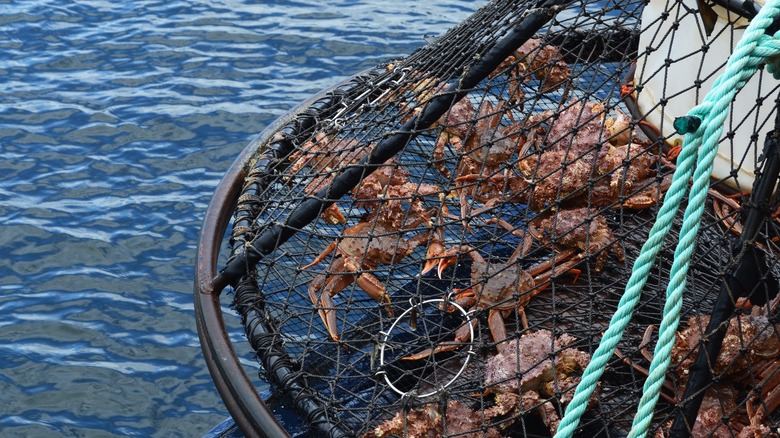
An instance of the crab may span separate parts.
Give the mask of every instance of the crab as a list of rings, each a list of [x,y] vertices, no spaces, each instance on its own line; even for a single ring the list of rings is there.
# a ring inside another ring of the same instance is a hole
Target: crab
[[[584,208],[562,209],[556,212],[538,216],[529,225],[529,231],[537,240],[558,245],[568,249],[577,249],[582,251],[584,257],[591,255],[596,255],[595,269],[599,273],[603,268],[610,251],[614,253],[620,262],[625,262],[625,253],[609,227],[605,218],[596,210]]]
[[[671,176],[663,177],[660,187],[656,178],[654,166],[657,161],[657,156],[651,153],[644,145],[634,144],[619,146],[613,146],[608,143],[597,153],[594,151],[588,152],[572,161],[564,161],[570,154],[568,150],[550,150],[524,160],[520,162],[520,171],[527,176],[537,175],[534,189],[529,204],[536,212],[556,204],[567,206],[581,205],[625,207],[631,209],[643,209],[655,204],[671,182]]]
[[[544,43],[542,40],[533,38],[527,41],[519,48],[515,50],[512,56],[521,61],[529,73],[533,73],[536,78],[542,81],[542,91],[549,92],[556,89],[567,80],[571,73],[571,69],[565,61],[558,47]]]
[[[573,255],[574,251],[563,252],[526,270],[519,265],[520,257],[526,255],[530,249],[531,238],[527,234],[506,262],[489,262],[472,246],[462,246],[445,250],[440,259],[439,273],[443,270],[441,264],[453,263],[459,254],[466,254],[472,259],[470,287],[462,290],[455,290],[454,302],[461,306],[470,308],[471,312],[478,310],[487,310],[489,329],[494,342],[498,344],[504,341],[507,337],[504,317],[512,311],[517,309],[524,326],[528,325],[523,311],[531,299],[541,291],[553,277],[573,270],[579,259],[566,260]],[[464,324],[456,332],[454,341],[442,344],[403,358],[405,360],[420,360],[442,352],[455,350],[470,338],[471,325]],[[502,227],[512,232],[511,225],[503,221],[495,221]]]
[[[491,421],[497,412],[492,416],[487,412],[481,412],[471,408],[457,400],[450,400],[446,406],[446,412],[442,413],[438,407],[438,403],[431,403],[412,409],[407,412],[398,412],[394,417],[381,423],[368,433],[364,434],[362,438],[383,438],[393,436],[403,436],[409,438],[435,438],[454,435],[467,438],[497,438],[501,435],[496,427],[488,427],[483,430],[483,425]]]
[[[567,80],[571,73],[571,69],[563,59],[558,47],[544,43],[541,39],[532,38],[527,41],[507,58],[491,73],[490,77],[494,77],[501,73],[507,73],[510,79],[508,93],[510,102],[522,102],[525,96],[522,85],[530,80],[531,74],[541,81],[541,92],[551,92],[558,88]]]
[[[460,167],[458,175],[455,180],[462,194],[466,194],[476,201],[484,204],[483,208],[471,214],[477,214],[494,206],[499,202],[528,202],[531,180],[521,173],[516,166],[511,166],[515,152],[518,157],[523,157],[544,132],[542,124],[554,117],[553,111],[545,111],[530,116],[522,121],[513,123],[507,127],[499,129],[495,126],[483,128],[483,133],[480,139],[485,145],[481,148],[475,150],[480,152],[463,158],[465,165]],[[462,214],[466,214],[462,197]]]
[[[533,210],[539,211],[556,200],[565,198],[586,190],[590,181],[596,173],[596,167],[600,157],[607,154],[609,143],[605,140],[609,137],[604,126],[604,104],[588,102],[584,105],[580,102],[574,102],[561,112],[558,117],[551,125],[543,139],[536,139],[544,144],[533,155],[523,158],[518,164],[519,171],[535,186],[529,204]]]
[[[327,172],[356,162],[373,149],[374,145],[370,143],[365,143],[355,138],[345,138],[322,132],[318,132],[309,140],[303,143],[301,147],[290,155],[287,159],[291,162],[289,173],[294,175],[304,167],[308,167],[318,172]]]
[[[563,408],[571,401],[575,388],[579,383],[581,374],[590,362],[590,355],[570,346],[576,341],[572,336],[564,334],[556,338],[547,330],[525,333],[520,338],[498,345],[498,354],[489,357],[485,366],[485,396],[494,395],[497,408],[503,411],[513,411],[515,417],[524,412],[535,411],[540,415],[544,423],[554,435],[561,420],[551,399],[561,394],[558,402]],[[588,404],[593,403],[597,390]]]
[[[545,136],[536,139],[535,143],[541,143],[533,154],[519,161],[518,169],[534,187],[529,200],[530,207],[537,212],[554,205],[584,204],[591,206],[619,205],[634,209],[641,209],[654,204],[651,199],[652,190],[644,190],[655,184],[655,166],[660,157],[649,144],[631,141],[637,137],[630,131],[630,119],[617,109],[617,117],[605,118],[604,104],[593,102],[574,102],[567,107],[551,125]]]
[[[441,130],[435,144],[433,154],[433,160],[437,169],[446,177],[452,176],[449,171],[444,165],[444,156],[446,147],[449,143],[457,151],[463,150],[465,142],[469,137],[474,129],[474,120],[477,116],[477,112],[472,103],[468,98],[464,97],[452,105],[449,110],[437,123]]]
[[[551,125],[544,140],[547,146],[546,150],[567,150],[570,154],[562,158],[571,160],[595,150],[599,150],[610,136],[605,126],[605,108],[604,103],[588,101],[583,104],[582,101],[569,102],[568,107],[561,110],[557,118]]]
[[[460,117],[455,121],[449,120],[444,126],[443,134],[439,137],[434,154],[435,161],[441,164],[445,145],[450,143],[459,155],[459,159],[455,178],[455,189],[460,200],[461,217],[465,222],[465,218],[479,214],[491,208],[498,202],[525,202],[528,184],[525,178],[514,172],[513,166],[507,165],[517,153],[523,155],[527,145],[526,140],[540,125],[539,119],[534,117],[514,124],[514,117],[506,107],[506,102],[500,101],[494,106],[490,101],[484,100],[480,106],[479,111],[475,115],[472,106],[470,111],[450,112],[451,116]],[[477,120],[469,125],[465,135],[448,133],[449,122],[459,127],[473,119]],[[483,203],[483,208],[471,210],[469,198],[473,201]],[[499,126],[505,114],[513,123],[508,126]],[[444,175],[450,177],[449,170],[440,168]]]
[[[373,144],[365,144],[354,138],[337,137],[323,132],[319,132],[307,141],[287,158],[291,163],[289,170],[290,180],[295,176],[305,167],[309,167],[314,173],[313,177],[303,190],[308,194],[315,194],[328,185],[331,181],[331,175],[334,170],[357,162],[373,148]],[[336,205],[332,204],[322,211],[321,215],[328,222],[332,224],[346,224],[346,218]]]
[[[394,264],[411,254],[418,246],[429,240],[429,232],[419,234],[407,240],[400,237],[398,231],[389,229],[381,223],[360,222],[356,225],[345,229],[341,238],[333,242],[310,263],[301,269],[307,269],[319,264],[332,252],[336,250],[336,255],[326,270],[315,277],[308,286],[308,293],[332,339],[338,341],[339,337],[334,306],[332,298],[354,282],[375,301],[384,305],[388,314],[392,316],[393,312],[389,305],[390,299],[384,285],[371,271],[376,270],[380,264]]]
[[[430,226],[432,215],[435,210],[426,208],[422,200],[423,197],[433,195],[441,192],[441,188],[436,185],[424,183],[416,183],[409,180],[409,172],[392,161],[378,169],[362,181],[352,192],[355,206],[362,207],[370,211],[363,220],[367,222],[378,221],[390,229],[401,230],[408,226],[408,222],[422,222]]]

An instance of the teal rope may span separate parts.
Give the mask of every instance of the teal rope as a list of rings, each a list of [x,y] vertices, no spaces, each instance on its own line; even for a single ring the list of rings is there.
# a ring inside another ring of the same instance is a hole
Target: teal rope
[[[778,0],[770,0],[752,21],[731,56],[724,72],[715,82],[703,103],[690,111],[677,127],[691,131],[686,137],[670,187],[647,240],[634,264],[631,276],[611,322],[583,375],[556,433],[556,438],[572,436],[595,388],[628,324],[648,278],[650,270],[686,193],[692,172],[694,180],[688,205],[686,209],[667,289],[667,299],[654,357],[629,438],[646,436],[668,367],[679,319],[687,273],[706,199],[710,175],[724,121],[736,93],[750,79],[760,64],[780,54],[779,33],[771,38],[764,33],[778,13]],[[780,69],[774,62],[768,69],[777,78]],[[693,160],[698,157],[694,173]],[[690,122],[702,121],[701,126]]]

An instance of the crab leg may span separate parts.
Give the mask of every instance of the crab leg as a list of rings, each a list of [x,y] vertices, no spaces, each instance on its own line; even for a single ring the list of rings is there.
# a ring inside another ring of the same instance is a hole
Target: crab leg
[[[301,268],[303,269],[307,269],[316,265],[323,261],[329,254],[335,250],[337,246],[337,242],[333,241],[327,248],[314,259],[314,261],[309,264]]]
[[[463,289],[464,290],[453,289],[453,291],[455,298],[452,302],[459,305],[464,308],[472,308],[477,302],[477,296],[471,288]],[[450,306],[448,301],[441,304],[441,309],[444,310],[444,306],[447,306],[445,310],[449,313],[453,312],[456,310],[454,306]]]
[[[434,348],[428,348],[412,355],[401,358],[401,360],[418,360],[427,358],[442,352],[453,351],[459,348],[469,340],[471,331],[470,324],[474,323],[473,319],[469,320],[469,324],[464,324],[458,328],[454,340],[445,343],[441,343]]]
[[[546,261],[537,264],[529,268],[527,272],[534,277],[538,285],[543,284],[539,281],[545,282],[548,281],[555,276],[560,274],[562,272],[568,272],[571,268],[582,260],[583,256],[581,255],[565,263],[562,263],[569,259],[574,255],[576,251],[571,249],[568,249],[554,255]]]
[[[517,237],[523,239],[522,245],[518,246],[510,257],[507,263],[512,263],[516,261],[521,257],[527,256],[530,252],[533,241],[532,236],[526,231],[522,232],[504,220],[497,218],[492,218],[485,222],[491,224],[496,224],[507,231],[510,232]]]
[[[615,349],[614,354],[626,364],[641,374],[645,376],[649,376],[649,370],[639,365],[631,360],[626,356],[618,349]],[[662,385],[664,389],[673,394],[675,393],[675,389],[673,385],[668,380],[664,380]],[[662,391],[659,395],[670,404],[676,404],[675,398]]]
[[[338,330],[336,320],[336,315],[332,297],[340,292],[355,281],[355,275],[351,274],[345,274],[333,275],[328,278],[324,274],[320,274],[309,286],[308,291],[311,300],[318,308],[318,312],[326,328],[334,341],[339,341]],[[321,276],[326,278],[323,280],[317,281]],[[318,298],[317,294],[321,287],[321,291]],[[323,281],[325,282],[324,288],[322,285]]]
[[[321,316],[324,314],[323,321],[328,332],[334,341],[339,341],[340,337],[339,337],[335,310],[331,295],[328,293],[327,286],[321,295],[319,305],[322,310],[318,310]],[[327,285],[330,286],[337,282],[337,280],[333,280]],[[345,284],[340,288],[342,289],[347,286]]]
[[[345,224],[347,219],[336,204],[332,204],[322,212],[321,216],[330,224]]]
[[[663,197],[667,190],[671,187],[671,183],[673,176],[672,174],[666,174],[661,180],[660,184],[655,184],[655,177],[649,178],[635,184],[635,186],[643,186],[644,188],[628,198],[622,203],[616,203],[613,207],[613,209],[627,208],[633,210],[641,210],[649,208],[657,204]]]
[[[739,203],[733,199],[726,196],[715,190],[711,189],[707,193],[713,197],[713,208],[716,215],[723,223],[725,227],[738,235],[742,233],[742,226],[734,217],[736,211],[740,209]]]
[[[457,263],[457,253],[453,254],[451,250],[446,250],[444,243],[443,231],[441,227],[437,227],[431,239],[426,252],[426,263],[421,272],[421,276],[432,270],[434,266],[438,266],[437,271],[438,277],[440,278],[443,271],[449,267]]]
[[[373,299],[379,303],[384,304],[388,316],[392,317],[394,316],[392,308],[390,306],[390,299],[383,284],[372,273],[364,272],[357,277],[356,282],[361,289]]]
[[[491,309],[488,314],[488,324],[490,332],[494,342],[498,345],[507,339],[507,335],[506,328],[503,316],[501,311],[497,309]]]
[[[640,354],[649,362],[653,362],[653,356],[647,349],[650,344],[652,340],[652,336],[653,332],[657,327],[654,325],[648,325],[643,334],[642,341],[639,348]]]
[[[522,176],[509,176],[507,170],[504,170],[503,174],[486,175],[475,173],[460,176],[455,179],[455,183],[480,184],[490,184],[497,188],[500,183],[503,187],[501,188],[502,198],[493,198],[496,203],[500,201],[511,202],[527,202],[527,193],[522,193],[530,184],[530,180]],[[487,208],[481,207],[480,212],[484,211]],[[456,187],[465,187],[463,184]],[[472,216],[477,214],[472,212]]]
[[[312,281],[309,285],[308,289],[308,293],[312,304],[316,306],[318,313],[327,330],[328,327],[327,316],[325,310],[321,305],[321,301],[317,295],[317,291],[321,290],[325,284],[328,280],[328,276],[324,274],[318,274]]]
[[[777,386],[780,381],[780,365],[775,364],[761,374],[762,376],[766,375],[756,387],[765,389],[761,393],[761,398],[763,401],[758,408],[750,415],[752,424],[754,418],[760,418],[765,417],[769,414],[773,413],[780,405],[780,387]],[[751,397],[748,397],[748,402],[751,402]],[[751,392],[756,393],[756,388]]]

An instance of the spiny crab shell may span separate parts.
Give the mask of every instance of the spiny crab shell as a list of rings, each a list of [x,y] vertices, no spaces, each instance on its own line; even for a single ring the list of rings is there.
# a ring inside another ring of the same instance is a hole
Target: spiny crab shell
[[[543,421],[554,435],[560,421],[558,413],[549,399],[558,394],[562,394],[558,401],[563,407],[571,400],[576,386],[579,382],[581,373],[587,366],[590,360],[590,355],[575,348],[567,347],[576,341],[572,336],[565,334],[555,338],[549,330],[539,330],[535,332],[525,334],[519,338],[498,346],[499,353],[489,358],[485,368],[485,380],[486,394],[495,394],[497,406],[509,403],[515,406],[516,414],[533,410],[539,413]],[[504,411],[508,411],[508,406],[504,406]]]
[[[456,400],[451,400],[447,405],[444,417],[439,411],[437,402],[412,409],[407,413],[399,412],[392,418],[382,423],[369,432],[363,435],[363,438],[381,438],[393,436],[403,436],[409,438],[435,438],[445,436],[455,436],[469,438],[497,438],[501,436],[496,428],[490,427],[483,431],[482,427],[484,418],[482,414]]]

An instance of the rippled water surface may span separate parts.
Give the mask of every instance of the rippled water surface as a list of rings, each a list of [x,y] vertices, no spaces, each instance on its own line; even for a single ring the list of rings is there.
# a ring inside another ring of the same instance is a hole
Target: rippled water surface
[[[228,416],[206,369],[195,327],[192,300],[192,278],[197,234],[208,202],[221,176],[252,137],[299,102],[342,79],[388,59],[405,55],[424,44],[423,35],[441,34],[483,3],[464,0],[408,1],[348,0],[288,1],[48,1],[0,0],[0,249],[0,405],[0,427],[3,436],[199,436]],[[247,347],[241,352],[248,367],[258,368]],[[240,350],[244,344],[238,328],[233,334]]]

